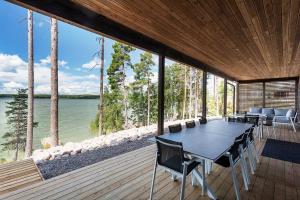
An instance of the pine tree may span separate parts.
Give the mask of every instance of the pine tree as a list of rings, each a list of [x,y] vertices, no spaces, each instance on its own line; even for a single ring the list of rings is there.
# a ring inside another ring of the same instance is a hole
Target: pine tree
[[[105,108],[105,112],[108,117],[106,120],[110,121],[109,125],[110,124],[115,124],[109,120],[118,120],[125,121],[124,128],[128,128],[128,104],[127,100],[128,96],[128,89],[125,84],[126,76],[125,72],[128,66],[131,66],[130,52],[134,51],[135,49],[128,45],[123,44],[119,42],[115,42],[113,46],[114,51],[112,55],[112,62],[110,66],[109,66],[107,70],[109,89],[109,98],[113,101],[110,108]],[[118,119],[110,118],[118,112]],[[123,113],[123,119],[120,119],[119,113]],[[119,109],[115,111],[116,113],[106,113],[109,112],[114,112],[114,109],[111,108]],[[121,127],[114,127],[118,130]]]
[[[140,126],[148,124],[149,126],[150,122],[150,106],[151,98],[150,100],[151,88],[151,78],[153,75],[151,71],[151,67],[155,64],[152,59],[152,54],[147,52],[146,52],[140,55],[140,62],[132,66],[133,72],[135,73],[134,77],[135,81],[134,82],[130,84],[130,91],[129,98],[130,108],[132,109],[132,113],[131,118],[136,125]],[[147,117],[146,115],[147,112]]]
[[[28,106],[27,127],[27,136],[26,140],[25,157],[30,157],[32,153],[33,143],[33,131],[34,111],[34,68],[33,47],[33,15],[31,10],[28,10],[28,15],[27,19],[28,23]]]
[[[7,109],[6,113],[7,119],[7,123],[9,127],[9,131],[5,133],[2,137],[2,138],[6,140],[6,142],[1,144],[2,148],[3,151],[10,150],[14,150],[15,152],[14,160],[18,160],[19,151],[24,151],[25,149],[26,138],[27,128],[27,94],[26,95],[27,89],[17,89],[17,95],[13,95],[13,100],[7,103]],[[35,123],[33,123],[33,127],[35,127],[39,124]]]
[[[51,68],[51,112],[50,110],[51,118],[50,126],[51,138],[51,145],[56,147],[59,143],[58,128],[58,33],[57,20],[53,18],[51,18]]]
[[[184,93],[184,82],[182,76],[183,78],[183,68],[184,66],[178,63],[175,63],[171,65],[166,67],[165,76],[165,110],[166,118],[170,120],[170,119],[174,120],[178,119],[182,117],[182,109]]]
[[[104,80],[103,82],[104,74],[104,37],[102,36],[100,40],[99,38],[99,45],[101,42],[101,49],[99,53],[101,62],[100,65],[100,87],[99,110],[99,119],[98,123],[99,131],[99,135],[102,135],[103,133],[103,116],[104,118],[103,105],[104,101],[103,100],[104,95],[103,88],[104,90],[103,86]]]

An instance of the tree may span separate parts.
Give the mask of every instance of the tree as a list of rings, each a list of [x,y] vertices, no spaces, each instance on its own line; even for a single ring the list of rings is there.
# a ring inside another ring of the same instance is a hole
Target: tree
[[[182,114],[182,109],[184,92],[183,71],[185,70],[182,70],[184,66],[178,63],[175,63],[171,65],[166,67],[165,74],[165,109],[166,119],[170,119],[175,120],[181,118]]]
[[[104,95],[103,86],[104,68],[104,37],[102,36],[100,40],[99,38],[99,43],[101,43],[100,58],[101,61],[100,66],[100,94],[99,111],[99,135],[102,135],[103,133],[103,99]]]
[[[187,66],[184,66],[184,91],[183,104],[182,119],[185,119],[186,109],[186,102],[187,90],[186,86],[187,82]]]
[[[192,88],[193,84],[194,70],[191,66],[190,68],[189,73],[189,120],[192,116],[192,100],[193,92]]]
[[[33,131],[34,111],[34,72],[33,45],[33,15],[31,10],[28,10],[28,18],[27,16],[28,24],[28,106],[27,127],[27,136],[26,140],[25,157],[30,157],[32,153],[33,139]]]
[[[126,77],[126,76],[125,72],[128,66],[131,66],[130,52],[136,50],[132,47],[128,45],[123,44],[119,42],[115,42],[113,46],[114,51],[112,55],[112,62],[107,71],[109,85],[111,90],[110,92],[112,96],[118,100],[116,103],[119,103],[120,99],[121,100],[122,104],[122,106],[116,106],[119,108],[124,108],[124,117],[125,123],[124,127],[128,129],[128,101],[127,103],[128,95],[128,89],[125,83]],[[112,105],[115,106],[117,105]]]
[[[135,64],[136,65],[132,65],[133,72],[135,73],[134,78],[134,82],[130,84],[130,91],[129,98],[130,108],[132,109],[132,113],[131,118],[133,119],[134,123],[138,125],[139,126],[147,124],[148,125],[150,124],[151,90],[151,76],[152,78],[153,74],[151,71],[151,67],[155,64],[152,58],[152,54],[147,52],[144,52],[144,53],[140,55],[140,62]],[[144,114],[147,113],[147,116]],[[145,91],[144,89],[146,89],[146,93]]]
[[[58,57],[57,59],[58,53],[58,35],[57,24],[57,20],[53,18],[51,18],[51,120],[50,124],[51,140],[51,145],[56,147],[59,143],[58,130]]]
[[[18,161],[19,150],[24,151],[25,149],[26,138],[27,128],[27,113],[28,115],[27,106],[27,89],[17,89],[17,95],[13,95],[13,100],[7,103],[7,109],[6,113],[7,119],[7,123],[9,127],[9,131],[5,133],[2,137],[2,138],[6,140],[6,142],[1,144],[2,145],[2,149],[3,151],[10,150],[15,150],[15,155],[13,159]],[[35,123],[33,123],[33,127],[35,127],[39,124]]]

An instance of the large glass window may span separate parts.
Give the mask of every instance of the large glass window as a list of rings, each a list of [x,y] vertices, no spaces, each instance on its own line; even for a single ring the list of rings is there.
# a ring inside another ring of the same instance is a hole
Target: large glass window
[[[227,84],[227,115],[231,115],[234,114],[235,110],[235,83],[230,83],[232,82],[228,83]]]
[[[222,116],[223,112],[224,104],[224,79],[209,73],[207,75],[207,116],[210,117]]]
[[[203,74],[201,70],[176,62],[166,59],[165,76],[165,121],[174,121],[184,119],[195,118],[201,115],[202,107],[202,80]]]

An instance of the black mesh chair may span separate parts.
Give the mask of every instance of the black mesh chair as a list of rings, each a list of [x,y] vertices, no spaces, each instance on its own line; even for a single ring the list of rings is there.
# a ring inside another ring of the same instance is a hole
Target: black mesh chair
[[[182,129],[182,128],[181,124],[176,124],[168,126],[170,134],[171,133],[176,133],[181,131]]]
[[[259,158],[258,153],[255,147],[255,142],[253,134],[254,128],[253,126],[252,128],[251,128],[246,132],[247,134],[247,145],[249,150],[249,154],[251,154],[252,160],[253,158],[252,163],[253,171],[257,170],[256,169],[256,163],[260,162],[259,161]]]
[[[196,125],[194,120],[190,120],[192,121],[187,121],[186,124],[186,128],[194,128]]]
[[[228,117],[227,120],[229,122],[236,122],[236,118],[232,117]]]
[[[252,124],[255,129],[256,127],[256,135],[258,136],[260,135],[259,131],[260,133],[259,126],[259,115],[245,115],[246,123]]]
[[[236,122],[241,123],[246,123],[246,118],[244,117],[237,117],[236,120]]]
[[[246,174],[245,165],[246,164],[243,155],[242,147],[244,140],[245,135],[243,133],[241,136],[236,138],[233,145],[231,147],[229,151],[224,155],[219,158],[215,163],[220,165],[226,168],[231,168],[231,171],[236,198],[239,200],[240,199],[240,195],[238,182],[237,178],[236,169],[235,169],[238,164],[240,164],[241,169],[245,188],[247,191],[249,182],[248,178]]]
[[[194,169],[197,170],[196,167],[201,163],[189,159],[184,157],[184,154],[182,144],[180,143],[157,137],[156,136],[157,152],[153,176],[151,187],[150,200],[152,200],[153,196],[154,186],[157,166],[163,167],[164,168],[168,170],[173,174],[175,174],[178,176],[182,177],[181,189],[180,198],[182,200],[184,199],[184,192],[185,186],[186,176],[190,174]]]
[[[270,135],[269,127],[272,127],[273,128],[273,132],[275,139],[276,137],[276,135],[274,131],[273,123],[273,119],[267,117],[263,120],[262,124],[264,128],[265,126],[268,134],[268,138]]]

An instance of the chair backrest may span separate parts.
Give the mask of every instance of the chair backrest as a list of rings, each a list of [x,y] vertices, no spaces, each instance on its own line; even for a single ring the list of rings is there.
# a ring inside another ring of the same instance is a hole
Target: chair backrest
[[[232,117],[228,117],[227,120],[229,122],[236,122],[236,118]]]
[[[250,141],[253,141],[254,139],[253,133],[254,129],[254,127],[251,127],[251,128],[247,130],[245,134],[246,134]]]
[[[184,154],[183,150],[182,143],[171,141],[166,139],[160,138],[156,136],[156,142],[158,151],[157,154],[157,161],[159,165],[163,166],[178,172],[181,173],[183,172]]]
[[[229,151],[232,156],[232,157],[234,161],[237,160],[238,156],[239,158],[239,147],[242,143],[243,145],[245,134],[242,134],[242,135],[236,138],[235,139],[234,143],[231,147]]]
[[[186,124],[186,128],[194,128],[195,126],[196,125],[194,120],[190,120],[192,121],[187,121]]]
[[[257,115],[247,115],[245,116],[246,120],[246,123],[253,124],[254,126],[258,126],[259,118],[259,116]]]
[[[237,117],[236,120],[236,122],[241,123],[246,123],[246,118],[244,117]]]
[[[181,124],[176,124],[168,126],[170,134],[171,133],[176,133],[181,131],[182,129],[182,128]]]

